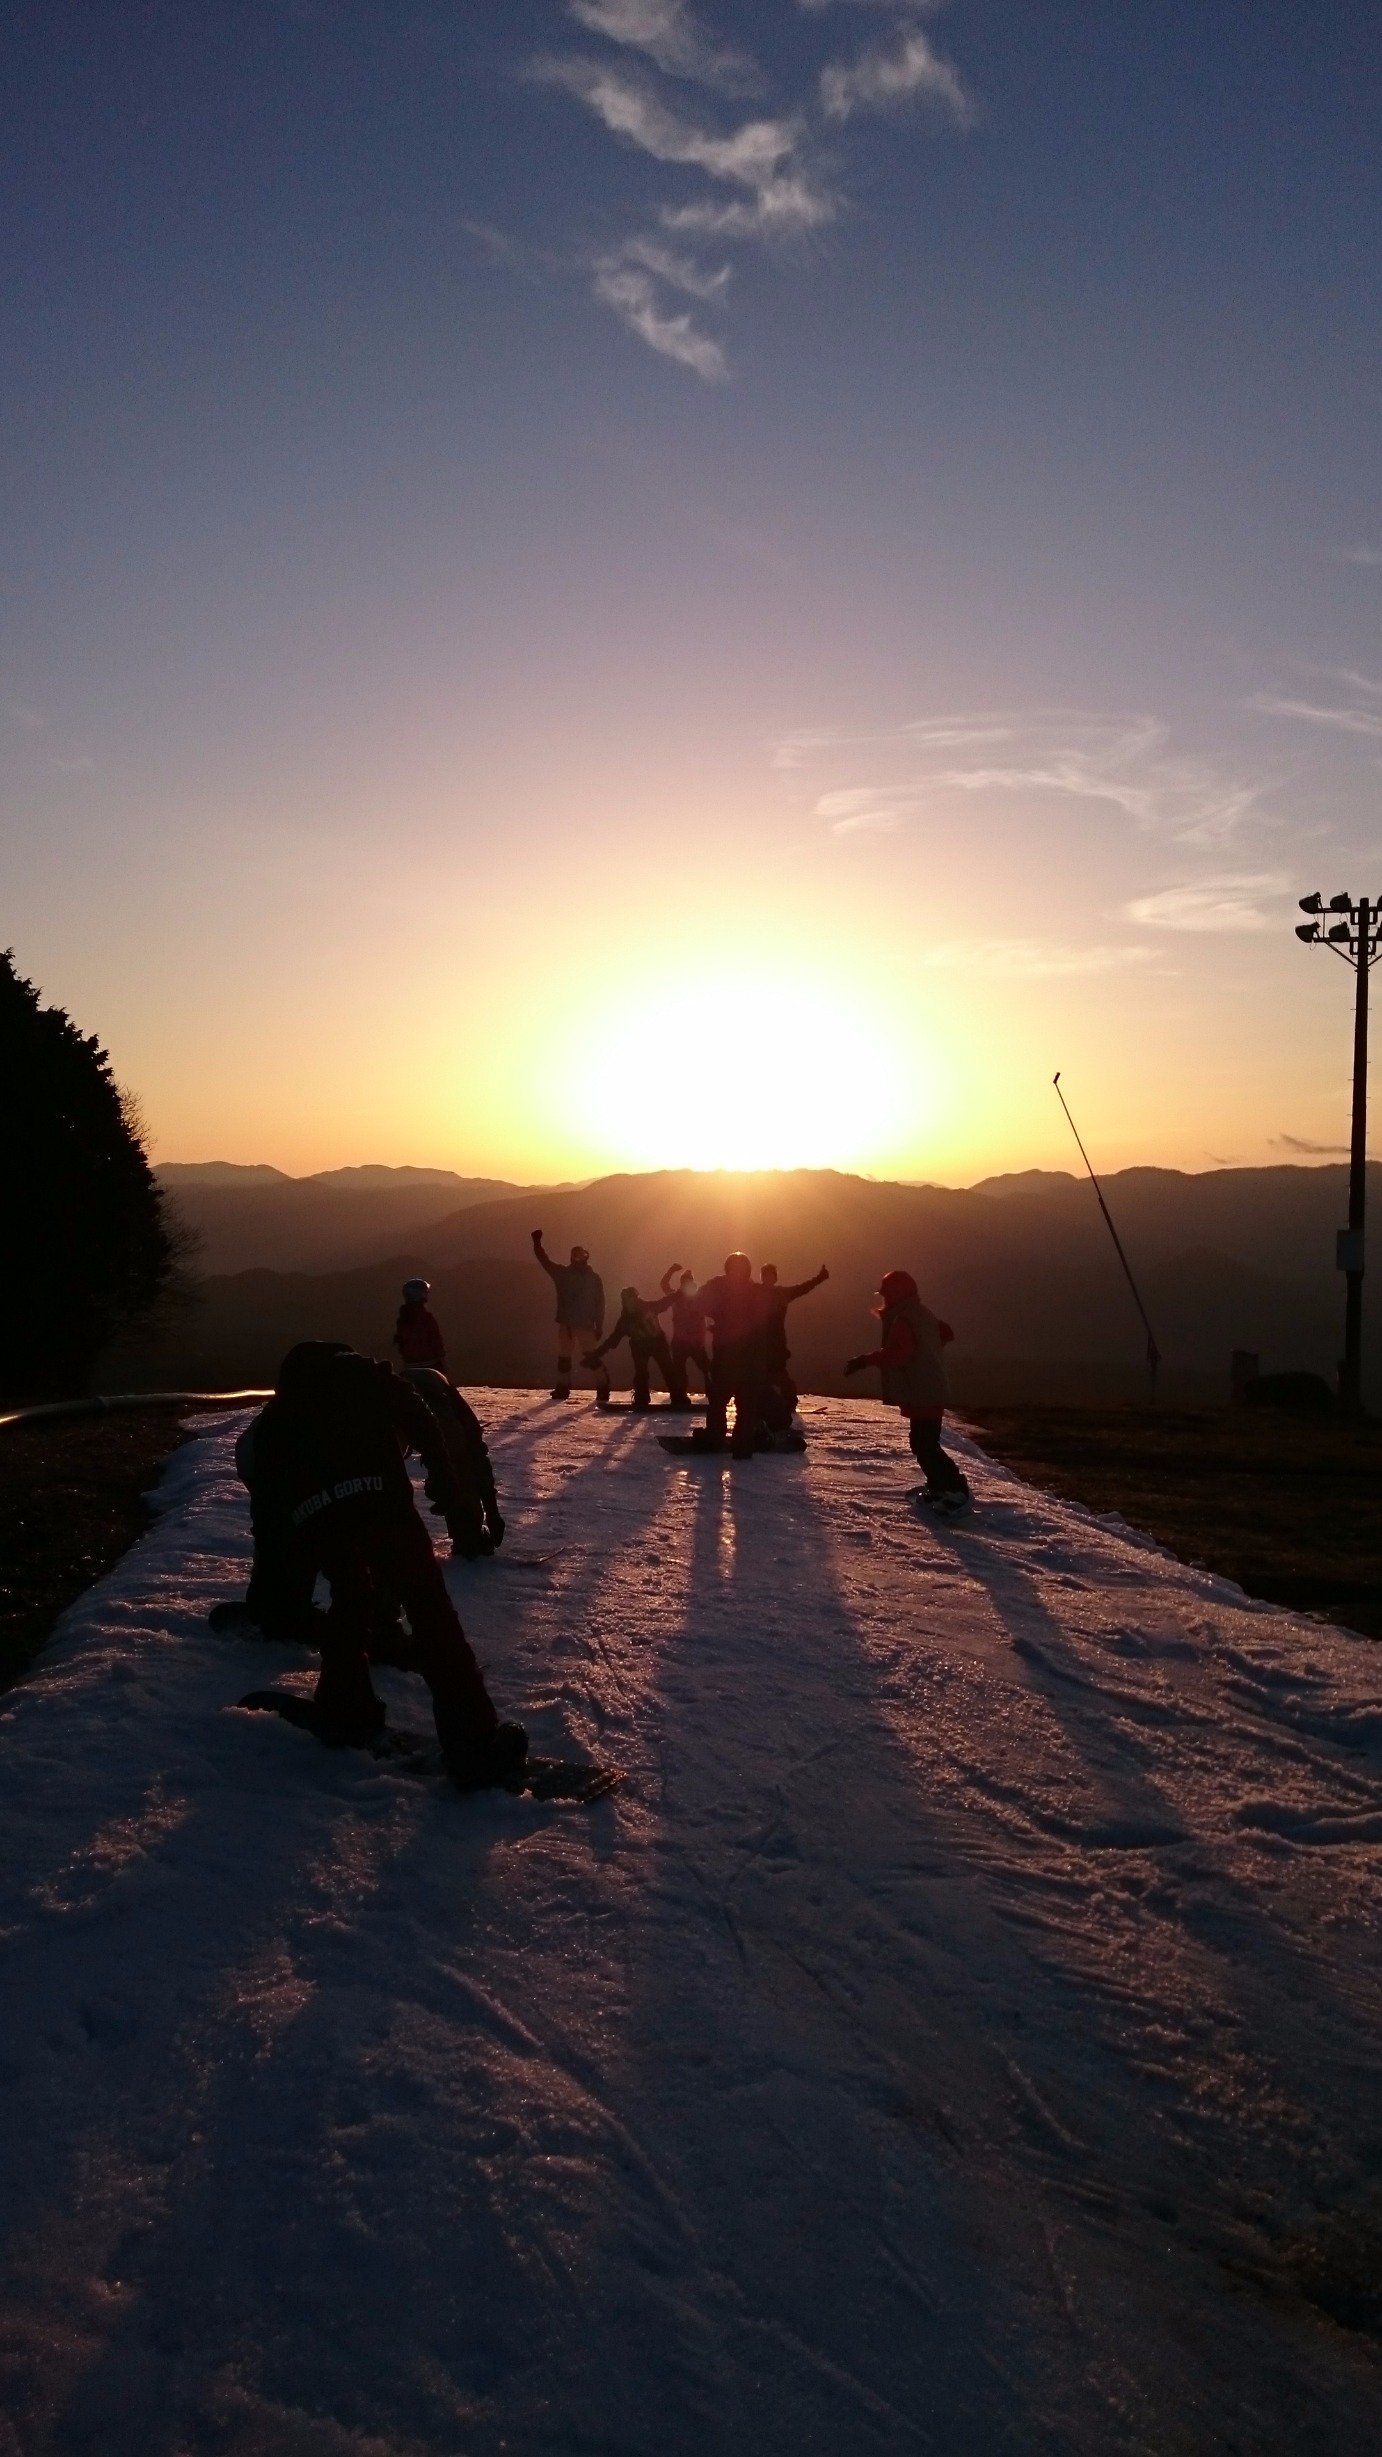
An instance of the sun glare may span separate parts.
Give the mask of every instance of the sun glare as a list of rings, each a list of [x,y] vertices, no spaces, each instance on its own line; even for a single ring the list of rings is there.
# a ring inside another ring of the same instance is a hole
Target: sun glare
[[[700,981],[671,992],[654,992],[611,1012],[577,1061],[574,1104],[595,1148],[628,1166],[747,1170],[807,1166],[859,1167],[872,1165],[898,1144],[905,1122],[914,1123],[916,1088],[907,1086],[884,1039],[848,1003],[793,984]]]

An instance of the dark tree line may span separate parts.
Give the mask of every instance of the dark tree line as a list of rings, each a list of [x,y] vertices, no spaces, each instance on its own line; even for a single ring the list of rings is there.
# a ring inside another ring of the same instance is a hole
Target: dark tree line
[[[148,1315],[175,1280],[179,1251],[129,1103],[114,1080],[107,1054],[94,1037],[83,1035],[61,1008],[42,1006],[37,989],[16,971],[12,951],[0,955],[0,1397],[12,1403],[81,1394],[97,1357],[114,1332]]]

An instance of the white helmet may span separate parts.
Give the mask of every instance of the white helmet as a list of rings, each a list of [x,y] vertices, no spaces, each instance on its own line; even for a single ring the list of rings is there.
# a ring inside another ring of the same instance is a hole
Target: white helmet
[[[402,1295],[405,1302],[411,1304],[424,1303],[430,1294],[430,1284],[423,1278],[411,1278],[403,1284]]]

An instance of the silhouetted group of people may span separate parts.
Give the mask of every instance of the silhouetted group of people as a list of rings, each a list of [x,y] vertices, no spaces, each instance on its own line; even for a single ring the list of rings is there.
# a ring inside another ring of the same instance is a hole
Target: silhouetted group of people
[[[746,1255],[729,1255],[722,1273],[698,1290],[693,1274],[676,1261],[664,1272],[657,1295],[643,1298],[633,1284],[620,1290],[620,1311],[608,1335],[604,1334],[604,1288],[584,1246],[573,1246],[568,1264],[556,1264],[546,1252],[541,1230],[532,1231],[534,1256],[553,1282],[556,1296],[557,1371],[551,1397],[560,1401],[572,1397],[573,1358],[595,1376],[597,1405],[608,1407],[613,1399],[606,1358],[626,1340],[631,1354],[634,1409],[652,1407],[651,1370],[662,1376],[672,1410],[691,1410],[690,1372],[699,1373],[708,1403],[705,1448],[724,1445],[731,1401],[736,1412],[732,1449],[741,1456],[791,1427],[799,1395],[791,1375],[786,1323],[788,1307],[827,1281],[827,1267],[797,1285],[782,1285],[776,1266],[766,1264],[756,1280]]]
[[[429,1683],[439,1743],[452,1778],[466,1790],[513,1783],[526,1762],[527,1738],[520,1725],[501,1722],[451,1600],[415,1499],[405,1459],[413,1451],[424,1465],[426,1500],[464,1559],[495,1553],[506,1533],[483,1429],[448,1371],[445,1341],[424,1279],[405,1282],[394,1334],[400,1370],[358,1354],[341,1342],[303,1341],[283,1359],[275,1394],[237,1443],[236,1466],[249,1491],[255,1556],[245,1611],[269,1636],[314,1644],[323,1657],[313,1716],[321,1737],[348,1745],[366,1744],[382,1730],[386,1711],[371,1682],[371,1660],[413,1668]],[[787,1331],[788,1309],[827,1280],[827,1268],[794,1285],[736,1252],[704,1286],[674,1262],[651,1299],[628,1286],[607,1336],[603,1284],[584,1246],[573,1246],[568,1264],[553,1263],[535,1229],[532,1247],[557,1292],[557,1370],[552,1399],[570,1399],[577,1365],[594,1375],[597,1405],[612,1404],[606,1357],[627,1340],[633,1365],[633,1407],[650,1408],[652,1368],[664,1378],[671,1409],[690,1410],[692,1368],[706,1388],[706,1424],[689,1446],[742,1459],[777,1447],[802,1447]],[[880,1282],[878,1347],[847,1360],[846,1374],[878,1369],[883,1398],[907,1419],[911,1449],[926,1476],[920,1499],[947,1516],[968,1507],[969,1486],[941,1443],[950,1328],[923,1304],[913,1276],[894,1269]],[[330,1610],[319,1613],[312,1599],[319,1577],[330,1587]]]

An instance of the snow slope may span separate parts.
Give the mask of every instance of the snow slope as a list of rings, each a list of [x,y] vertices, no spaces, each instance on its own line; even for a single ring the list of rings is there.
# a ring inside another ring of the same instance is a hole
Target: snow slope
[[[0,1707],[0,2216],[0,2451],[113,2457],[393,2457],[712,2452],[1360,2452],[1377,2447],[1379,2175],[1377,1870],[1382,1839],[1382,1702],[1373,1647],[1269,1608],[973,1458],[979,1515],[938,1528],[902,1502],[911,1473],[896,1419],[874,1405],[810,1404],[808,1458],[674,1463],[638,1418],[482,1393],[511,1533],[501,1559],[447,1572],[503,1708],[527,1719],[538,1745],[613,1755],[631,1774],[619,1798],[587,1812],[457,1796],[232,1710],[241,1690],[275,1676],[309,1679],[309,1659],[208,1633],[207,1606],[243,1582],[248,1530],[223,1421],[175,1455],[152,1533],[68,1615],[39,1675]],[[425,1720],[421,1688],[383,1675],[402,1721]]]

